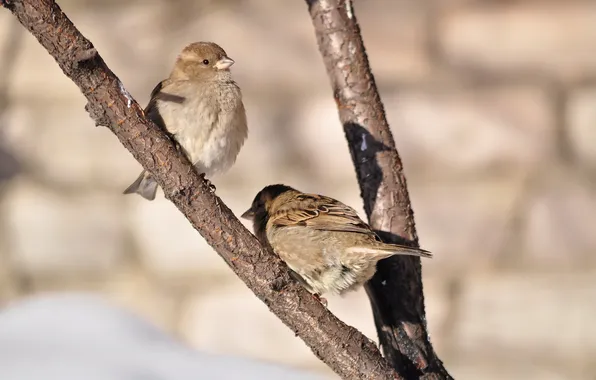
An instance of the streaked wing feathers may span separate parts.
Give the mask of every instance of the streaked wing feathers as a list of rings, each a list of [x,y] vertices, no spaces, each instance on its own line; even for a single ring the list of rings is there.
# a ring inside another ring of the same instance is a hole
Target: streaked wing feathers
[[[149,102],[144,110],[145,116],[152,121],[157,125],[163,130],[167,132],[164,121],[159,112],[157,105],[158,96],[160,92],[163,87],[165,80],[158,83],[152,91],[151,93]]]
[[[144,110],[146,117],[153,121],[157,125],[164,131],[169,134],[170,134],[165,125],[165,123],[161,115],[157,106],[157,101],[169,102],[181,104],[186,100],[185,97],[168,93],[163,90],[172,82],[167,79],[158,83],[152,91],[150,95],[150,99],[148,104]]]
[[[303,226],[319,230],[351,232],[370,234],[374,234],[371,230],[358,216],[354,209],[332,198],[327,197],[314,194],[301,194],[284,205],[270,218],[275,226]]]

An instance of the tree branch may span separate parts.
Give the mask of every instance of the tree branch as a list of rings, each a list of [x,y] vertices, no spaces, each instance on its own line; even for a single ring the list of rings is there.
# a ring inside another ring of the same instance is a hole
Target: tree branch
[[[289,276],[286,266],[271,252],[261,246],[258,241],[235,217],[225,204],[210,191],[206,182],[199,177],[185,156],[178,152],[171,140],[156,126],[145,118],[140,107],[105,63],[93,46],[75,27],[53,0],[0,0],[17,18],[22,25],[31,32],[55,59],[62,70],[80,89],[88,101],[87,109],[97,125],[107,125],[144,168],[153,174],[168,199],[173,202],[195,228],[257,296],[289,327],[308,345],[317,356],[342,377],[348,379],[400,379],[372,342],[355,329],[341,322]]]
[[[403,168],[369,64],[351,0],[306,0],[315,30],[319,46],[331,83],[363,198],[365,211],[371,225],[385,241],[419,246]],[[406,378],[429,378],[444,379],[450,377],[435,353],[429,340],[426,328],[420,258],[410,256],[396,256],[379,262],[377,275],[365,286],[370,299],[383,352],[395,368]]]

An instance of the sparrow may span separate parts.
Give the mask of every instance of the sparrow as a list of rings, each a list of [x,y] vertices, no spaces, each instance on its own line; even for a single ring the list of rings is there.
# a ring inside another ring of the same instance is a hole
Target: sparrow
[[[255,235],[263,244],[267,244],[289,267],[293,276],[321,301],[320,295],[327,293],[340,294],[357,289],[374,276],[377,262],[392,255],[409,255],[425,257],[433,257],[428,251],[401,245],[384,243],[366,223],[360,219],[355,210],[335,199],[321,195],[304,193],[283,184],[265,186],[256,196],[250,208],[242,214],[243,218],[252,220]]]
[[[232,78],[230,68],[235,63],[220,46],[211,42],[196,42],[185,47],[179,55],[168,78],[158,83],[151,93],[149,102],[144,112],[147,117],[170,135],[177,144],[178,149],[184,152],[202,177],[224,172],[232,166],[248,134],[247,121],[240,88]],[[124,194],[136,193],[148,200],[154,200],[158,185],[150,173],[143,171],[135,181],[125,190]]]

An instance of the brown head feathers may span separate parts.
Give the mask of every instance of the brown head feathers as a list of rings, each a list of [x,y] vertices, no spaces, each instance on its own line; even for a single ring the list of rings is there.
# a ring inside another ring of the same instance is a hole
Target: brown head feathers
[[[234,60],[229,58],[225,50],[215,43],[209,42],[195,42],[185,47],[179,55],[176,62],[173,70],[170,76],[171,79],[199,79],[206,80],[220,76],[218,73],[229,74],[229,68],[234,64]]]

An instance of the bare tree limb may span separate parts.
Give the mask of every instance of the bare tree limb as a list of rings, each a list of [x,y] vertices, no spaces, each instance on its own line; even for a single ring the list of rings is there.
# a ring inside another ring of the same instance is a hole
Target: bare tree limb
[[[289,276],[286,266],[271,252],[261,246],[257,240],[234,216],[218,197],[211,193],[206,182],[199,177],[185,156],[178,152],[170,139],[156,126],[145,118],[140,107],[105,63],[91,43],[80,33],[53,0],[0,0],[17,18],[22,25],[31,32],[55,59],[62,70],[80,89],[88,101],[87,109],[98,125],[107,125],[144,168],[153,174],[168,199],[173,202],[195,228],[257,296],[312,349],[313,353],[344,379],[401,379],[372,342],[355,329],[341,322]]]
[[[418,238],[402,165],[369,64],[351,0],[307,0],[319,46],[332,86],[340,117],[348,143],[364,202],[364,208],[371,225],[384,240],[418,246]],[[420,377],[442,379],[451,378],[436,355],[429,340],[426,327],[420,258],[410,256],[396,256],[379,262],[377,274],[365,287],[370,299],[383,352],[395,369],[408,379]]]

